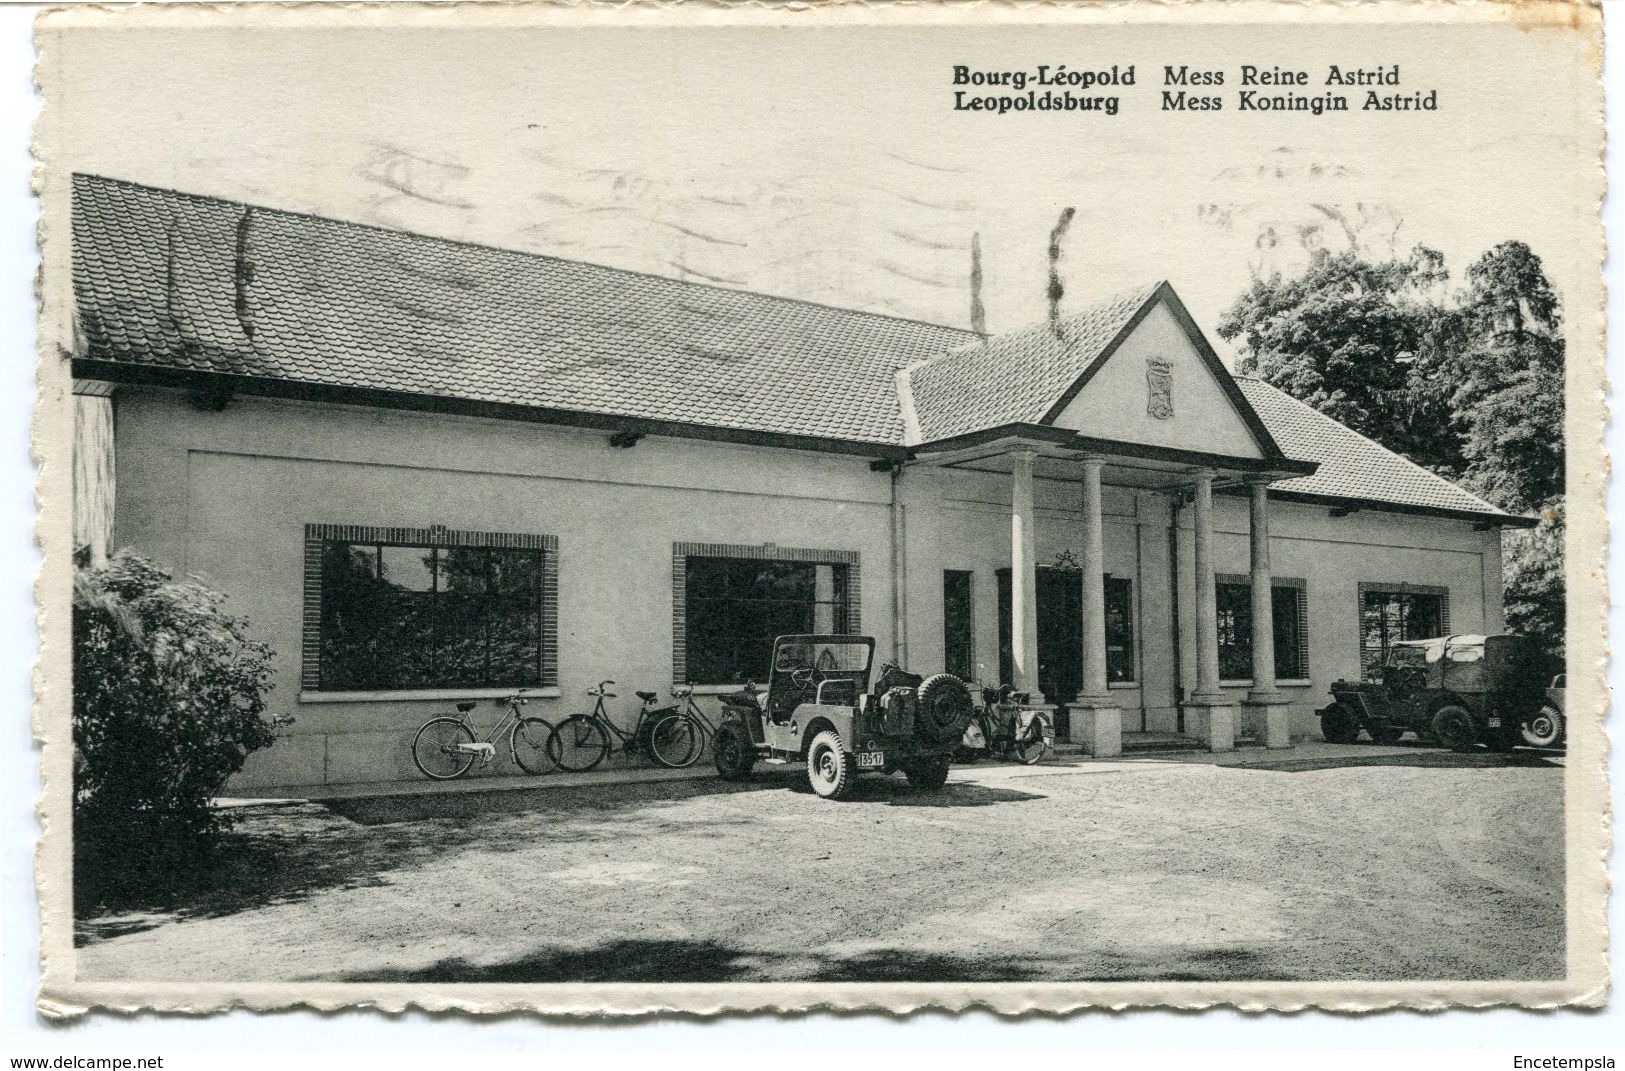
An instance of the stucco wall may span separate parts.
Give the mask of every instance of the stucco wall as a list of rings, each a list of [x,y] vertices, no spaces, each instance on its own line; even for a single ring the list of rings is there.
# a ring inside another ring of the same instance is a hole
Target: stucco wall
[[[228,593],[231,605],[279,654],[272,709],[293,712],[299,720],[273,748],[252,757],[239,785],[273,785],[382,780],[415,775],[408,752],[411,734],[429,715],[450,711],[448,698],[371,702],[299,701],[304,524],[335,523],[551,534],[559,537],[559,699],[542,699],[528,709],[549,718],[589,707],[583,691],[602,678],[617,679],[621,698],[612,706],[625,724],[636,714],[635,688],[667,690],[672,682],[672,542],[681,541],[853,550],[862,557],[862,626],[890,653],[890,480],[857,458],[648,438],[631,450],[612,449],[603,434],[501,422],[242,399],[224,413],[198,412],[181,395],[125,389],[117,397],[120,483],[116,538]],[[483,701],[474,716],[481,727],[495,721],[500,708]]]
[[[529,708],[553,719],[587,707],[583,691],[602,677],[618,680],[623,723],[636,714],[635,688],[670,688],[672,645],[671,547],[677,541],[850,550],[861,556],[861,622],[884,656],[893,653],[890,478],[861,458],[652,438],[627,451],[609,448],[605,434],[498,421],[241,398],[223,412],[198,411],[183,394],[122,387],[116,397],[118,485],[115,540],[218,587],[279,654],[273,706],[299,718],[273,749],[255,755],[237,783],[241,787],[383,780],[414,776],[407,747],[418,724],[451,706],[446,697],[357,702],[300,692],[304,525],[327,523],[549,534],[559,538],[559,694]],[[1448,585],[1453,628],[1460,632],[1500,629],[1499,535],[1459,522],[1367,512],[1334,519],[1324,507],[1275,504],[1271,531],[1275,573],[1307,581],[1311,679],[1287,688],[1294,704],[1294,733],[1313,735],[1330,680],[1358,673],[1357,585],[1363,581]],[[943,665],[942,570],[972,570],[976,661],[991,684],[998,671],[996,570],[1009,561],[1009,477],[911,467],[903,476],[908,665],[928,673]],[[1177,723],[1176,664],[1195,677],[1188,509],[1180,512],[1181,654],[1176,663],[1169,578],[1169,499],[1110,486],[1105,493],[1105,568],[1135,581],[1137,682],[1113,690],[1125,709],[1125,729],[1172,729]],[[1079,485],[1040,479],[1036,484],[1038,562],[1082,551]],[[1215,511],[1217,571],[1247,572],[1246,500],[1219,495]],[[476,710],[476,723],[488,726],[500,712],[488,701]]]

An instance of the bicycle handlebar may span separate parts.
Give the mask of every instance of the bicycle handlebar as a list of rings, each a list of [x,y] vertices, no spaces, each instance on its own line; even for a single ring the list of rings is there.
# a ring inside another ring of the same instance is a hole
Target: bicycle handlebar
[[[602,696],[606,698],[617,698],[616,694],[607,691],[607,687],[615,684],[615,680],[603,680],[594,688],[588,690],[587,694],[591,696]]]

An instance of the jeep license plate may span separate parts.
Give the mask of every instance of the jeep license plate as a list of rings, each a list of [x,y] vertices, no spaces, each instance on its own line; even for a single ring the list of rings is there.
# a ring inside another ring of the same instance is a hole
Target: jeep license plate
[[[885,764],[885,752],[859,752],[855,754],[858,768],[882,768]]]

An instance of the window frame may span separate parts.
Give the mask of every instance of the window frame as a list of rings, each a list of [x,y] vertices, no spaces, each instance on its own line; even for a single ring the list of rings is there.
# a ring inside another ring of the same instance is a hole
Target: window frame
[[[300,675],[301,697],[333,701],[454,695],[509,694],[518,686],[410,686],[398,688],[324,688],[322,681],[322,601],[325,549],[329,542],[436,549],[471,548],[538,551],[541,559],[538,617],[538,683],[527,687],[540,691],[555,690],[558,685],[558,574],[560,563],[558,538],[552,534],[512,533],[454,530],[440,525],[416,528],[310,523],[304,529],[303,613]]]
[[[1271,576],[1272,613],[1271,625],[1275,656],[1274,678],[1276,683],[1309,681],[1313,672],[1310,654],[1308,611],[1308,587],[1306,579],[1297,577]],[[1273,602],[1282,591],[1291,591],[1295,594],[1298,637],[1295,647],[1301,675],[1287,676],[1280,673],[1283,645],[1279,633],[1274,629]],[[1220,658],[1221,686],[1250,686],[1254,684],[1251,668],[1251,648],[1253,624],[1251,620],[1251,577],[1246,574],[1215,574],[1216,602],[1219,587],[1240,587],[1246,589],[1243,604],[1248,610],[1249,630],[1247,636],[1247,674],[1239,677],[1225,677],[1222,673],[1222,652]]]
[[[1106,573],[1102,576],[1103,606],[1106,617],[1102,624],[1107,648],[1105,655],[1108,687],[1130,688],[1139,686],[1138,618],[1135,586],[1133,578]],[[1127,634],[1122,659],[1127,668],[1127,675],[1116,679],[1112,677],[1112,636],[1110,627],[1113,585],[1117,585],[1124,594],[1123,619]]]
[[[1452,634],[1450,590],[1448,586],[1382,581],[1382,582],[1358,582],[1355,612],[1355,633],[1359,679],[1370,679],[1367,675],[1376,666],[1368,664],[1367,649],[1365,638],[1365,607],[1368,595],[1405,596],[1420,595],[1437,597],[1439,601],[1439,635],[1446,638]],[[1381,661],[1381,653],[1379,648],[1376,658],[1377,666]]]
[[[846,567],[844,614],[847,633],[861,633],[861,560],[858,552],[815,548],[781,547],[775,544],[738,545],[689,542],[673,542],[672,547],[672,684],[677,685],[694,683],[697,689],[734,690],[739,684],[698,683],[690,680],[688,663],[687,562],[690,557],[842,565]]]
[[[974,569],[944,569],[943,573],[943,618],[944,670],[968,681],[975,680],[976,654],[976,606]],[[964,585],[963,598],[964,607],[963,636],[953,636],[950,608],[950,579]],[[962,645],[965,672],[960,674],[954,665],[954,648]]]

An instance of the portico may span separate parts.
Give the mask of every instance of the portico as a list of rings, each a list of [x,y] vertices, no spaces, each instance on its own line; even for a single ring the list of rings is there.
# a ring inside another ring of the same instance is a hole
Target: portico
[[[1181,709],[1180,726],[1215,751],[1231,751],[1237,738],[1238,714],[1235,701],[1220,687],[1212,501],[1216,488],[1249,495],[1251,531],[1250,579],[1255,620],[1270,621],[1271,582],[1268,524],[1270,482],[1302,475],[1307,465],[1283,458],[1240,458],[1092,439],[1067,429],[1033,425],[1012,427],[919,451],[915,464],[969,472],[1000,473],[1009,479],[1009,683],[1038,706],[1068,708],[1071,740],[1098,757],[1122,752],[1125,713],[1108,680],[1106,529],[1103,501],[1108,490],[1165,499],[1172,530],[1187,531],[1192,583],[1181,585],[1175,554],[1164,560],[1170,568],[1140,567],[1132,579],[1142,593],[1141,605],[1165,608],[1161,620],[1142,617],[1143,632],[1172,631],[1180,619],[1194,624],[1194,675],[1174,663],[1147,667],[1147,676],[1165,674]],[[1076,558],[1081,639],[1079,682],[1075,693],[1047,694],[1040,674],[1039,519],[1033,486],[1038,480],[1076,485],[1076,530],[1064,533],[1064,542],[1079,549]],[[1262,723],[1261,739],[1270,747],[1289,747],[1289,706],[1275,684],[1275,656],[1268,628],[1254,630],[1252,688],[1244,703]],[[1188,586],[1194,595],[1182,598],[1180,587]]]

